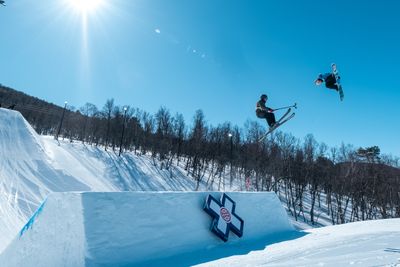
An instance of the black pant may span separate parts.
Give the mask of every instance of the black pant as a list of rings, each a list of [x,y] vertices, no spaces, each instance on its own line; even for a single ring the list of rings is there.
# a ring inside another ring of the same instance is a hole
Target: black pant
[[[334,83],[336,83],[336,79],[334,75],[332,74],[328,76],[325,80],[325,86],[330,89],[338,90],[338,86]]]
[[[265,111],[258,111],[257,113],[257,117],[259,118],[263,118],[267,120],[267,122],[270,127],[274,124],[276,123],[276,121],[274,113]]]

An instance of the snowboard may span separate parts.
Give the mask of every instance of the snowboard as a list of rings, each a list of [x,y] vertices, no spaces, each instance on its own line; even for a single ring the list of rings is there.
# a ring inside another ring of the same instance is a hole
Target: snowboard
[[[344,98],[344,94],[343,89],[340,83],[340,79],[339,72],[335,63],[332,63],[331,68],[332,66],[332,73],[334,76],[336,81],[336,85],[337,85],[340,98],[340,99],[342,102]]]

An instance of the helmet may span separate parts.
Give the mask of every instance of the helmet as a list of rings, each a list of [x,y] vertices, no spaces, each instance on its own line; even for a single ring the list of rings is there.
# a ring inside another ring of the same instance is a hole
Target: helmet
[[[266,94],[262,94],[260,97],[260,99],[264,99],[264,97],[267,101],[268,97]]]

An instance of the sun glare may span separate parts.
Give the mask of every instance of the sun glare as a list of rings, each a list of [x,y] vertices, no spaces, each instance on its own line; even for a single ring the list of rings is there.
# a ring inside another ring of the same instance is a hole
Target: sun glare
[[[69,0],[69,2],[76,11],[86,14],[87,13],[89,13],[93,11],[101,6],[103,2],[103,0]]]

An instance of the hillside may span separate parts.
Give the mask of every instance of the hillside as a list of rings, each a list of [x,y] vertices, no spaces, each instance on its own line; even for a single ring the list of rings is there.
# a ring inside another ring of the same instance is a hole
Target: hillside
[[[230,175],[229,168],[222,171],[223,175],[216,178],[212,171],[214,167],[204,171],[199,187],[192,171],[187,169],[187,161],[175,161],[166,168],[165,161],[160,161],[149,153],[143,154],[140,150],[124,153],[119,157],[118,152],[111,149],[105,151],[103,146],[89,145],[79,142],[61,139],[57,143],[52,136],[39,136],[18,112],[0,108],[0,120],[3,122],[0,127],[0,139],[2,143],[1,179],[0,183],[1,197],[0,224],[3,238],[0,242],[0,251],[9,242],[50,192],[77,191],[135,191],[139,190],[152,191],[169,190],[173,191],[210,190],[242,190],[259,191],[259,187],[277,190],[281,199],[294,223],[299,229],[309,228],[312,224],[310,211],[313,198],[307,185],[294,183],[294,187],[300,186],[295,192],[302,192],[302,199],[290,194],[292,184],[285,180],[269,185],[263,180],[250,181],[243,179],[242,175],[232,181]],[[340,194],[332,192],[331,203],[327,205],[329,196],[318,192],[314,201],[314,226],[322,226],[342,221],[346,222],[361,219],[363,214],[356,218],[350,196],[345,194],[347,189],[342,182]],[[395,179],[399,173],[398,169],[384,165],[380,169],[386,171],[377,173],[379,179]],[[354,168],[355,164],[338,164],[336,168],[349,176],[348,170],[353,170],[356,178],[361,168]],[[383,217],[375,210],[370,209],[364,213],[367,218],[378,218]],[[375,165],[360,163],[359,166],[368,167]],[[396,211],[390,208],[383,214]],[[368,168],[364,171],[376,170],[378,168]]]
[[[0,235],[0,251],[4,250],[17,235],[34,212],[51,192],[84,191],[193,191],[198,185],[187,173],[181,163],[173,163],[168,170],[163,167],[163,163],[155,160],[149,154],[125,153],[120,157],[113,150],[105,151],[101,146],[93,146],[67,140],[56,141],[50,136],[39,136],[26,121],[19,112],[0,108],[0,119],[2,123],[0,127],[1,152],[0,185],[1,194],[0,203]],[[267,244],[266,250],[249,253],[257,256],[250,259],[245,256],[237,256],[216,261],[215,265],[225,264],[242,266],[248,262],[254,265],[266,265],[265,259],[275,260],[287,266],[295,264],[294,259],[298,260],[296,252],[289,249],[303,248],[304,254],[313,256],[300,258],[307,265],[332,262],[340,254],[342,264],[355,262],[368,263],[376,249],[380,251],[371,263],[384,262],[396,264],[395,256],[398,250],[393,240],[397,240],[397,232],[392,232],[399,224],[398,220],[391,220],[384,222],[366,222],[362,224],[353,224],[320,230],[309,230],[296,237],[287,237],[292,240],[277,244],[270,244],[277,241],[270,240],[256,246],[260,249]],[[323,199],[321,208],[317,208],[319,226],[330,224],[330,215]],[[225,190],[238,190],[246,187],[241,180],[233,182],[230,188],[229,176],[222,180]],[[359,245],[366,248],[361,255],[354,250],[333,250],[339,244],[356,249]],[[297,222],[291,217],[297,228],[311,228],[299,217]],[[205,179],[200,185],[200,190],[213,190]],[[326,258],[323,250],[320,246],[332,251],[334,256]],[[283,204],[290,210],[290,204],[286,202],[283,192],[279,192],[282,196]],[[310,196],[306,193],[304,203],[309,209]],[[226,257],[226,254],[215,255],[213,260]],[[190,262],[203,262],[200,258],[190,258]],[[379,243],[375,246],[372,241],[378,238],[381,235]],[[323,243],[315,243],[315,238],[319,239]],[[241,249],[232,253],[242,254]],[[348,241],[360,239],[363,242]],[[251,185],[248,190],[256,190]],[[327,235],[332,238],[321,238]],[[213,266],[213,262],[205,264]],[[307,212],[304,218],[309,218]],[[270,253],[271,248],[275,253]]]
[[[329,148],[323,143],[318,143],[310,133],[302,141],[289,133],[277,131],[262,142],[258,142],[260,136],[265,134],[265,126],[256,121],[251,121],[242,129],[228,122],[215,126],[208,124],[204,114],[201,110],[196,110],[192,125],[187,125],[181,114],[172,115],[166,107],[162,107],[154,114],[128,106],[117,106],[112,98],[108,100],[100,111],[94,104],[87,103],[78,110],[66,104],[64,109],[6,87],[1,87],[0,99],[15,100],[15,109],[19,109],[35,130],[42,135],[60,136],[64,140],[93,147],[120,154],[124,157],[151,157],[152,164],[162,170],[184,169],[184,174],[197,184],[192,190],[200,190],[200,183],[206,183],[207,188],[215,187],[219,190],[227,190],[233,186],[241,190],[270,191],[279,192],[282,199],[291,215],[298,221],[304,221],[313,225],[326,225],[321,219],[326,214],[331,224],[339,224],[349,222],[382,218],[396,218],[400,216],[400,212],[397,208],[400,204],[400,178],[399,159],[381,153],[378,146],[356,148],[350,144]]]

